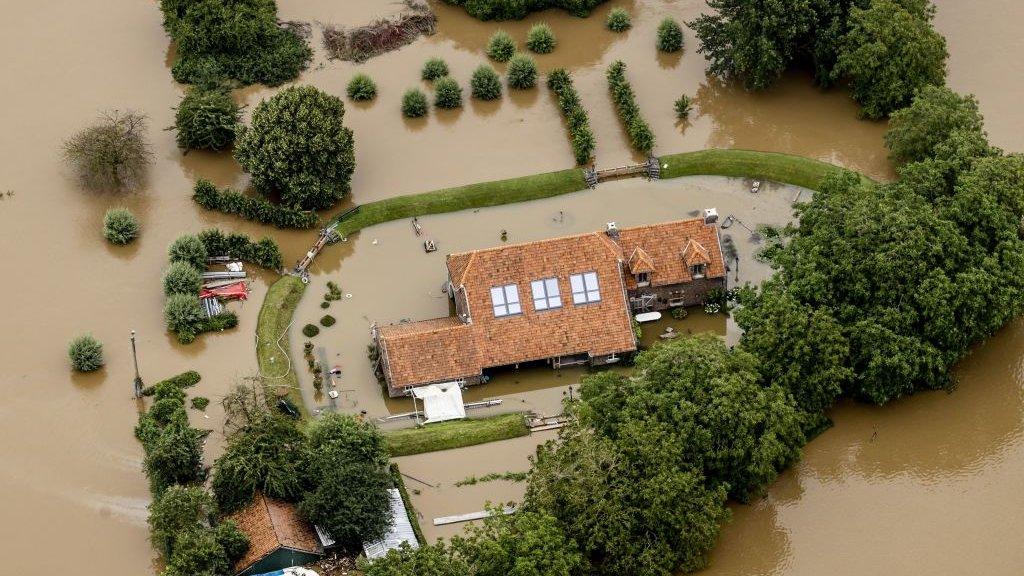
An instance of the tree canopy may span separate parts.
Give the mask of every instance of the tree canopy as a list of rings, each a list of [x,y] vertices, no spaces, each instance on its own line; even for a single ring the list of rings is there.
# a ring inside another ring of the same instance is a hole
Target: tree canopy
[[[222,456],[215,461],[212,485],[219,507],[226,512],[237,510],[248,504],[258,490],[272,497],[293,501],[297,501],[302,492],[304,474],[302,465],[305,437],[292,420],[267,413],[250,421],[230,438]]]
[[[350,190],[350,179],[355,167],[353,132],[343,125],[344,105],[340,98],[327,94],[312,86],[288,87],[257,106],[252,115],[251,125],[242,132],[235,149],[235,157],[252,178],[253,185],[265,194],[278,194],[282,203],[288,207],[312,210],[330,208]]]
[[[977,99],[972,95],[961,96],[948,88],[940,86],[925,86],[918,91],[910,106],[897,111],[891,115],[888,129],[885,135],[885,143],[890,152],[890,157],[898,163],[919,162],[934,156],[939,145],[949,140],[953,132],[960,131],[984,135],[983,119],[979,111]]]
[[[861,113],[868,118],[882,118],[909,104],[917,90],[929,85],[942,85],[945,81],[945,64],[948,54],[944,37],[934,30],[930,21],[914,10],[909,10],[892,0],[873,0],[867,9],[852,8],[850,18],[850,29],[843,39],[833,75],[837,78],[847,78],[855,100],[862,105]]]

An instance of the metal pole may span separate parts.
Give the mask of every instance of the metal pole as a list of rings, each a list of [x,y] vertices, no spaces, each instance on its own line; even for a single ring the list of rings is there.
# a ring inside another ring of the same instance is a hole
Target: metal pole
[[[133,385],[134,397],[137,399],[142,396],[143,382],[139,372],[137,356],[135,336],[136,332],[132,329],[130,338],[131,344],[133,361],[135,372],[135,376]]]

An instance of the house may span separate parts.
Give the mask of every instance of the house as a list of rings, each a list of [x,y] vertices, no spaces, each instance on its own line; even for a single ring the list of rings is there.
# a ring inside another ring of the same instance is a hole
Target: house
[[[638,349],[633,326],[633,313],[700,304],[709,290],[728,287],[718,229],[712,216],[623,229],[609,222],[607,230],[449,255],[447,291],[454,305],[454,316],[372,328],[379,355],[378,367],[392,397],[407,394],[412,387],[454,381],[468,385],[480,383],[485,370],[543,361],[555,368],[579,364],[601,365],[613,363]]]
[[[251,504],[230,516],[250,541],[250,548],[234,567],[234,573],[238,576],[250,576],[314,562],[323,556],[323,548],[312,526],[299,516],[295,505],[257,493]]]

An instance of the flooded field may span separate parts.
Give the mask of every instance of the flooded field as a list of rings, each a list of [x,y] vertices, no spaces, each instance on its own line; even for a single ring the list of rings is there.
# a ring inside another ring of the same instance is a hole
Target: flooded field
[[[194,425],[210,428],[209,460],[221,443],[217,400],[234,382],[255,372],[252,329],[270,275],[255,277],[250,301],[238,307],[240,327],[182,348],[164,332],[159,281],[167,244],[180,234],[214,226],[255,235],[272,234],[291,262],[308,248],[310,233],[272,230],[197,209],[189,198],[194,178],[243,187],[246,181],[229,155],[180,154],[168,127],[183,89],[169,77],[170,48],[155,1],[84,0],[77,2],[7,2],[0,23],[0,72],[6,81],[0,108],[0,260],[3,266],[0,387],[6,395],[0,407],[0,502],[6,525],[4,573],[42,571],[100,576],[135,576],[153,571],[145,518],[149,495],[141,469],[141,450],[131,433],[137,410],[130,396],[129,330],[138,330],[141,369],[147,383],[192,368],[204,375],[195,393],[213,398],[207,417],[191,410]],[[691,34],[682,57],[657,57],[652,32],[663,14],[689,19],[704,8],[699,0],[610,2],[584,22],[554,11],[517,23],[479,23],[438,2],[439,34],[360,65],[326,61],[314,24],[315,63],[301,79],[338,95],[355,70],[369,72],[378,83],[380,98],[370,106],[349,106],[347,121],[356,131],[357,155],[353,200],[360,202],[476,181],[564,168],[573,162],[558,112],[545,88],[407,123],[397,112],[401,92],[419,83],[419,67],[430,54],[444,57],[465,87],[490,33],[502,27],[521,39],[531,22],[548,21],[562,42],[558,50],[537,60],[542,69],[570,67],[596,130],[600,166],[624,163],[632,157],[607,97],[603,71],[612,60],[624,58],[643,110],[658,136],[657,153],[721,146],[792,152],[837,162],[882,178],[892,175],[880,140],[885,125],[857,121],[856,108],[842,92],[821,93],[795,73],[768,94],[753,95],[707,80]],[[1024,471],[1020,405],[1023,326],[1017,323],[992,340],[960,367],[961,386],[953,395],[925,394],[883,409],[844,405],[835,414],[837,426],[809,446],[805,460],[777,484],[766,501],[737,509],[709,572],[719,574],[1018,573],[1022,555],[1019,479]],[[500,209],[486,215],[437,217],[423,221],[441,243],[441,253],[424,257],[406,221],[367,230],[316,263],[318,275],[338,275],[353,299],[336,305],[343,323],[319,337],[358,334],[364,343],[369,319],[344,315],[349,304],[376,302],[365,314],[387,321],[444,314],[442,252],[494,243],[497,227],[509,228],[513,242],[603,225],[604,194],[621,197],[622,224],[680,216],[700,207],[658,200],[659,191],[632,183],[562,199],[570,210],[545,204]],[[1024,58],[1024,46],[1016,28],[1024,7],[1009,0],[988,0],[971,5],[939,0],[938,25],[950,42],[950,85],[978,94],[994,143],[1011,150],[1024,150],[1024,119],[1015,100],[1024,77],[1005,67]],[[60,160],[61,141],[108,109],[135,109],[148,113],[155,158],[146,187],[133,195],[96,194],[81,189]],[[280,0],[282,18],[355,26],[397,9],[385,0]],[[511,376],[473,394],[505,395],[539,411],[557,409],[561,382],[524,383]],[[141,219],[143,237],[129,248],[110,248],[99,235],[103,212],[117,205],[129,206]],[[72,376],[66,357],[67,342],[84,331],[104,341],[107,367],[89,376]],[[619,4],[634,12],[634,29],[615,36],[600,26],[606,11]],[[670,103],[684,91],[696,97],[696,113],[687,125],[675,125]],[[375,415],[403,409],[368,393],[356,399]],[[363,366],[359,343],[338,344],[345,365]],[[396,287],[394,277],[372,284],[373,274],[421,277],[415,290]],[[251,107],[274,90],[250,87],[237,95]],[[316,291],[309,292],[301,313],[318,312]],[[361,286],[346,286],[347,269],[359,275]],[[528,449],[515,449],[515,466],[523,466]],[[725,334],[724,320],[706,319],[714,330]],[[578,219],[553,222],[559,208]],[[396,262],[416,263],[412,273],[394,268]],[[23,554],[56,545],[51,554]],[[364,251],[374,236],[384,241]]]

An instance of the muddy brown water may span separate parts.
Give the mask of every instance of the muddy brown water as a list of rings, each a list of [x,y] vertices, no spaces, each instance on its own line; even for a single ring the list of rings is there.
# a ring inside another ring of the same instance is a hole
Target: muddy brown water
[[[310,233],[271,230],[196,209],[188,197],[195,177],[244,188],[245,180],[228,154],[179,154],[168,131],[181,91],[166,69],[172,55],[155,2],[84,0],[58,3],[6,2],[0,22],[4,90],[0,94],[0,260],[4,267],[0,383],[6,396],[0,407],[0,508],[4,510],[3,573],[42,571],[110,576],[151,573],[154,559],[144,523],[149,494],[141,470],[141,450],[131,434],[137,408],[130,398],[129,329],[138,330],[142,376],[150,383],[182,370],[197,369],[204,380],[193,392],[214,399],[207,416],[192,411],[193,424],[213,429],[207,457],[215,456],[222,441],[216,400],[236,381],[255,372],[252,329],[270,275],[254,277],[252,299],[239,307],[240,328],[182,347],[163,332],[159,283],[167,244],[179,234],[214,226],[255,235],[272,233],[292,261],[311,243]],[[409,122],[397,114],[401,91],[417,84],[420,65],[430,55],[444,56],[465,88],[489,34],[502,27],[521,40],[531,22],[548,21],[562,42],[555,53],[537,58],[542,71],[565,65],[572,70],[597,136],[599,166],[622,164],[634,158],[610,107],[603,76],[607,64],[621,57],[659,141],[656,151],[665,153],[721,146],[792,152],[836,162],[884,178],[892,175],[880,142],[885,125],[858,121],[855,108],[842,92],[820,93],[800,74],[789,75],[771,93],[754,95],[707,80],[690,34],[682,56],[658,56],[653,49],[654,28],[665,13],[687,20],[704,8],[698,0],[608,2],[588,21],[549,11],[520,23],[477,23],[454,8],[438,3],[439,34],[360,65],[326,61],[313,26],[316,61],[302,79],[338,95],[357,69],[377,79],[381,97],[369,106],[349,106],[348,123],[356,130],[358,147],[353,199],[359,202],[465,183],[564,168],[573,162],[560,117],[545,87]],[[851,405],[835,410],[836,427],[808,446],[805,460],[781,479],[765,501],[739,508],[714,555],[711,574],[1018,573],[1022,559],[1019,481],[1024,465],[1020,435],[1020,360],[1024,327],[1016,322],[960,366],[961,386],[954,394],[924,394],[882,409]],[[994,143],[1010,150],[1024,150],[1024,118],[1016,104],[1024,46],[1015,26],[1024,8],[1009,0],[986,0],[967,8],[952,0],[940,0],[937,22],[950,44],[950,85],[978,94]],[[150,118],[155,160],[146,186],[134,194],[99,194],[81,190],[59,158],[60,142],[105,109],[142,109]],[[400,8],[390,1],[281,0],[281,17],[356,26]],[[440,482],[525,466],[531,438],[512,441],[508,461],[472,467],[473,450],[410,459],[410,469],[442,461],[451,469]],[[367,230],[317,263],[317,273],[345,277],[347,266],[358,271],[368,237],[408,241],[408,222]],[[490,391],[542,410],[557,410],[563,383],[579,376],[568,372],[547,382],[496,382]],[[115,205],[127,205],[140,217],[144,235],[133,247],[112,249],[99,236],[102,213]],[[89,376],[72,375],[67,364],[66,343],[87,330],[105,343],[107,368]],[[414,264],[423,276],[409,281],[436,291],[443,274],[439,256],[426,257],[410,249],[363,267],[365,273]],[[482,484],[458,507],[447,491],[421,503],[427,514],[468,512],[487,497],[516,498],[517,485]],[[543,210],[526,206],[499,211],[514,240],[560,233],[537,217]],[[466,229],[466,238],[443,241],[468,246],[492,243],[495,221],[467,213],[445,221]],[[386,319],[442,312],[440,302],[418,288],[400,308],[388,305]],[[621,36],[602,30],[603,16],[616,4],[633,11],[635,28]],[[688,123],[676,125],[670,104],[683,91],[696,97],[696,110]],[[564,200],[599,223],[598,211],[584,194]],[[274,91],[256,86],[237,93],[250,107]],[[638,201],[636,211],[622,210],[620,220],[661,217]],[[689,321],[727,335],[723,320],[693,316]],[[399,410],[369,395],[383,413]],[[333,334],[361,331],[342,323]],[[701,206],[671,206],[676,215]],[[312,290],[302,306],[317,305]]]

